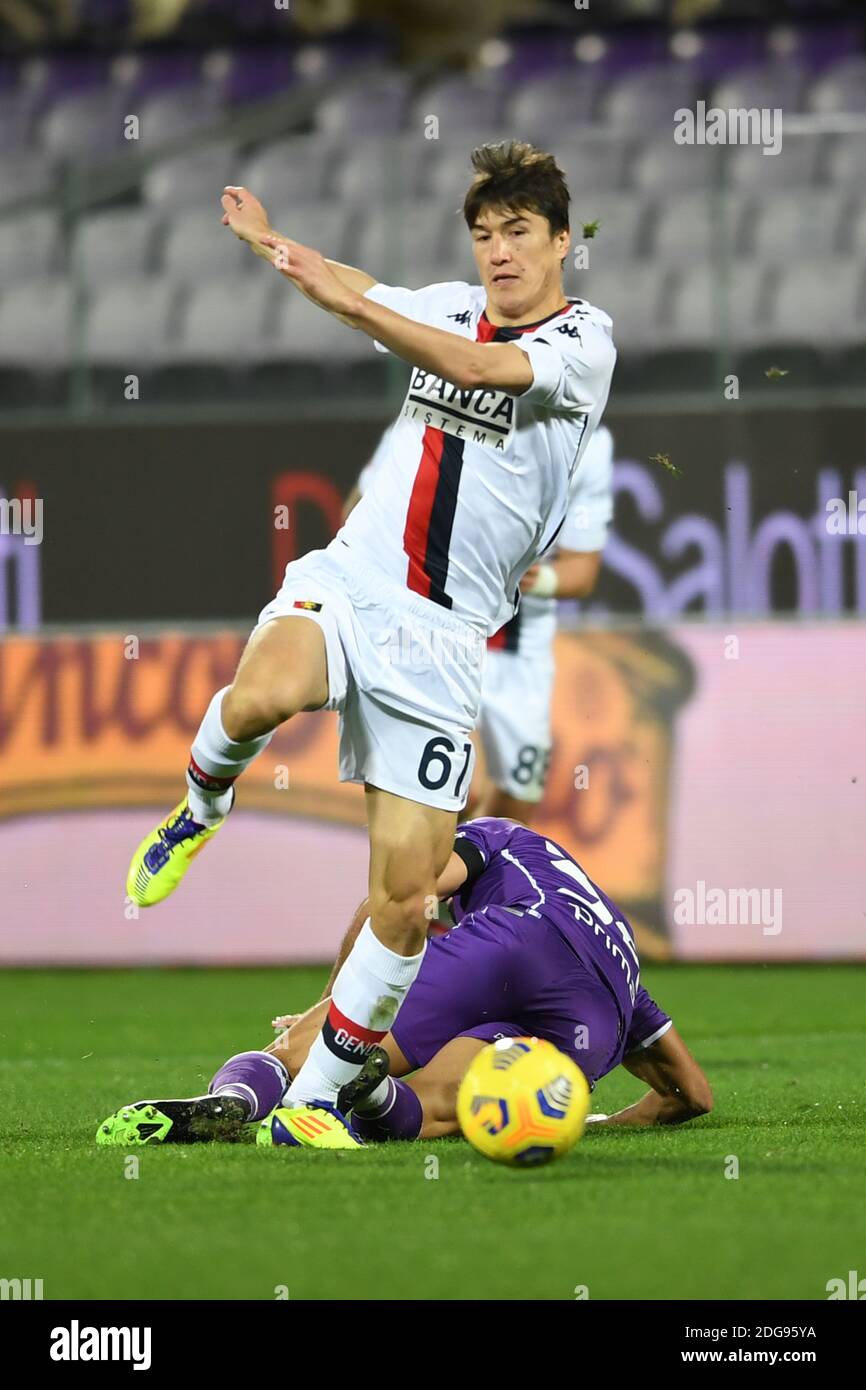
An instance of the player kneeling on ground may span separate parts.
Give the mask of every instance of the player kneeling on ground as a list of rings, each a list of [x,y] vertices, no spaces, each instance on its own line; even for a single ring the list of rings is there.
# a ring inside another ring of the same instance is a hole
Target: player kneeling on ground
[[[438,882],[439,898],[450,899],[456,927],[430,942],[422,967],[381,1047],[361,1035],[346,1040],[366,1062],[360,1076],[341,1092],[337,1108],[353,1113],[349,1133],[323,1109],[309,1107],[290,1112],[296,1143],[311,1147],[355,1147],[361,1140],[435,1138],[457,1133],[456,1094],[467,1067],[484,1046],[497,1038],[533,1035],[548,1040],[577,1063],[591,1085],[621,1064],[652,1088],[643,1098],[612,1116],[592,1116],[597,1124],[647,1125],[680,1123],[708,1112],[713,1105],[709,1083],[672,1024],[639,981],[639,962],[629,921],[568,853],[546,837],[512,821],[484,817],[461,826],[450,859]],[[267,1050],[234,1056],[214,1075],[208,1096],[179,1101],[138,1102],[118,1112],[101,1126],[96,1140],[105,1144],[224,1137],[243,1123],[264,1119],[276,1106],[330,1013],[327,996],[299,1018],[274,1020],[291,1024]],[[347,934],[334,969],[335,976],[366,916],[363,903]]]

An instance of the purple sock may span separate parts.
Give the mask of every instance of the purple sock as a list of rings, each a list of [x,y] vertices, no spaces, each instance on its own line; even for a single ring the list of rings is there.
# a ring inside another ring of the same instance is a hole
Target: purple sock
[[[350,1123],[360,1137],[367,1142],[380,1142],[388,1140],[415,1140],[420,1132],[423,1117],[421,1103],[415,1092],[404,1082],[387,1077],[388,1094],[384,1101],[372,1111],[361,1112],[353,1110]]]
[[[286,1070],[282,1062],[272,1054],[260,1051],[249,1051],[234,1056],[222,1065],[211,1081],[208,1090],[208,1094],[228,1094],[247,1102],[250,1108],[247,1120],[251,1122],[264,1118],[279,1104],[289,1080]]]

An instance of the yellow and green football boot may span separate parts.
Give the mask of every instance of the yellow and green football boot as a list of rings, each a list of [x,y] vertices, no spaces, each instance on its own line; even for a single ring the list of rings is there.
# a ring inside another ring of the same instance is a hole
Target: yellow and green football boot
[[[234,1097],[223,1095],[207,1095],[188,1099],[143,1101],[126,1105],[102,1122],[96,1133],[96,1145],[124,1147],[163,1143],[191,1143],[235,1139],[241,1136],[248,1113],[243,1103]]]
[[[256,1137],[257,1146],[268,1148],[281,1145],[327,1149],[358,1149],[364,1145],[354,1132],[347,1118],[331,1103],[317,1100],[311,1103],[277,1108],[259,1124]]]
[[[154,905],[169,896],[179,884],[193,859],[224,823],[225,817],[213,826],[205,827],[193,820],[186,797],[139,845],[132,859],[128,873],[126,887],[129,898],[142,908]]]

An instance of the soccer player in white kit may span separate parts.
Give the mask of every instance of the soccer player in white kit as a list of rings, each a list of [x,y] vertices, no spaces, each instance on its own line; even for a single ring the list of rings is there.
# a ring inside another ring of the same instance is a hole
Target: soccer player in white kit
[[[513,617],[488,639],[477,733],[483,748],[486,778],[481,787],[476,773],[462,818],[484,816],[519,820],[528,826],[542,798],[552,750],[551,707],[555,670],[554,646],[558,599],[585,599],[595,586],[613,513],[613,441],[609,430],[601,424],[592,435],[571,484],[569,510],[554,547],[527,570],[520,582],[521,602]],[[364,494],[388,455],[392,426],[386,431],[347,500],[346,517]]]
[[[289,564],[280,591],[261,613],[231,685],[214,696],[192,745],[185,798],[140,845],[130,865],[126,891],[144,907],[172,893],[195,855],[222,824],[233,803],[235,781],[284,721],[301,711],[328,708],[340,716],[340,778],[364,783],[370,844],[369,917],[334,984],[328,1016],[288,1094],[305,1130],[328,1135],[299,1141],[333,1148],[342,1126],[348,1148],[355,1145],[334,1103],[340,1088],[356,1076],[368,1052],[388,1031],[422,961],[439,876],[448,861],[469,783],[486,639],[514,614],[522,575],[553,543],[566,518],[571,480],[606,404],[615,358],[610,319],[603,311],[562,293],[562,263],[569,250],[568,188],[554,157],[519,141],[474,150],[474,177],[462,207],[482,284],[446,283],[415,290],[389,286],[272,231],[262,204],[245,188],[225,189],[222,221],[312,302],[412,365],[410,382],[385,461],[369,490],[330,545]],[[246,331],[242,302],[238,304],[238,334]]]

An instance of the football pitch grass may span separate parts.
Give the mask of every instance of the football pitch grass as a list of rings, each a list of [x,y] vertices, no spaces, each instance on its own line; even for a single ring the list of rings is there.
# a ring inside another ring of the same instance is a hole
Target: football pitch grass
[[[574,1299],[584,1285],[591,1300],[618,1298],[827,1299],[827,1280],[866,1270],[866,1084],[864,1080],[866,967],[680,967],[654,966],[641,973],[651,993],[670,1013],[712,1081],[715,1112],[682,1128],[593,1131],[564,1159],[540,1170],[516,1171],[494,1166],[458,1139],[372,1147],[358,1154],[258,1149],[250,1143],[104,1150],[93,1143],[99,1121],[133,1099],[200,1093],[224,1057],[271,1040],[270,1017],[307,1006],[322,988],[324,970],[13,971],[1,973],[0,1278],[42,1278],[45,1299],[274,1299],[282,1286],[290,1299]],[[596,1087],[592,1109],[609,1113],[643,1094],[644,1087],[620,1068]]]

